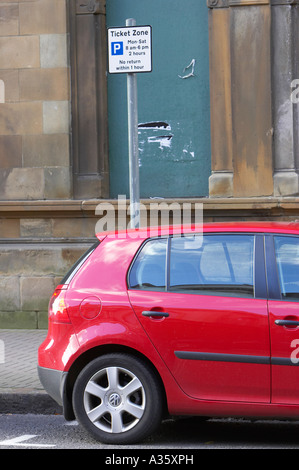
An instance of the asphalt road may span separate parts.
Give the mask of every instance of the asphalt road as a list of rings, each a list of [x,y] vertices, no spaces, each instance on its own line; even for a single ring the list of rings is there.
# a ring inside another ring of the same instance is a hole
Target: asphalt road
[[[155,434],[142,443],[131,446],[112,446],[104,445],[93,440],[76,421],[67,423],[61,415],[37,415],[1,414],[0,419],[0,450],[5,449],[94,449],[117,452],[121,455],[122,450],[132,451],[132,455],[138,455],[138,451],[146,450],[153,454],[153,458],[164,450],[170,456],[167,464],[186,464],[183,459],[191,456],[195,459],[197,449],[299,449],[299,421],[257,421],[230,419],[215,419],[202,422],[196,418],[184,418],[176,420],[165,420]],[[185,456],[180,458],[180,463],[177,456]],[[152,460],[153,464],[160,464]]]

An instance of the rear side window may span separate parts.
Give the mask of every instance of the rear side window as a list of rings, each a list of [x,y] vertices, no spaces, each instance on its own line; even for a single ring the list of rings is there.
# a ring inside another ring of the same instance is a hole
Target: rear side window
[[[221,295],[227,296],[254,297],[254,261],[255,235],[207,235],[196,235],[170,238],[168,242],[166,239],[156,239],[148,241],[142,248],[135,260],[129,274],[129,285],[130,289],[159,290],[192,294]]]
[[[276,258],[279,277],[281,295],[283,300],[292,300],[299,301],[299,238],[295,237],[275,236],[274,238]]]
[[[88,249],[76,262],[71,268],[61,281],[61,284],[69,284],[77,272],[84,263],[95,249],[97,248],[100,243],[100,241],[98,241]]]
[[[143,246],[136,259],[131,269],[129,276],[129,282],[130,288],[146,290],[165,290],[166,282],[166,257],[167,239],[154,239],[149,241]]]
[[[195,235],[190,237],[173,238],[171,244],[170,267],[170,276],[169,289],[172,291],[183,291],[187,293],[215,295],[228,295],[246,297],[254,297],[254,245],[255,237],[250,235]]]

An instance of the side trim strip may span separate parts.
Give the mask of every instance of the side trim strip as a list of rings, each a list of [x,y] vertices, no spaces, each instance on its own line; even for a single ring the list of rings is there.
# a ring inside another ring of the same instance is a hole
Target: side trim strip
[[[209,361],[230,362],[246,363],[265,364],[270,364],[270,356],[258,356],[244,355],[228,354],[208,353],[204,352],[182,351],[175,351],[175,355],[180,359],[197,360]]]
[[[206,352],[184,351],[175,351],[175,356],[180,359],[193,360],[207,361],[230,362],[243,363],[262,364],[266,364],[288,366],[299,366],[299,361],[294,361],[290,358],[284,358],[264,356],[243,355],[231,354],[208,353]]]
[[[297,366],[299,365],[298,359],[293,360],[290,358],[284,358],[274,357],[272,358],[271,359],[271,364],[274,365],[292,366]]]

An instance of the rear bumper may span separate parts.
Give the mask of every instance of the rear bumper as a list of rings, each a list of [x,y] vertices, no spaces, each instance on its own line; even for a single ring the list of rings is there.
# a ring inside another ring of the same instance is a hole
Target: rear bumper
[[[66,420],[70,421],[75,419],[75,417],[72,405],[71,399],[68,398],[67,391],[66,383],[67,383],[68,372],[61,371],[38,366],[38,373],[40,381],[45,390],[59,405],[63,407],[63,414]]]
[[[68,372],[61,371],[38,366],[38,373],[40,381],[45,390],[59,405],[63,406],[63,400],[66,380]]]

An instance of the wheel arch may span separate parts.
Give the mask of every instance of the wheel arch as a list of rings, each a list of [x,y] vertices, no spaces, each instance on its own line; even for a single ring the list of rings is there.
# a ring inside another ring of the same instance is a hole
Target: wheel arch
[[[69,369],[63,392],[63,410],[66,421],[75,419],[72,402],[72,396],[75,383],[77,378],[86,365],[94,359],[109,353],[125,353],[140,359],[148,365],[156,376],[160,385],[161,396],[162,395],[164,415],[168,414],[167,398],[164,384],[160,374],[154,365],[145,355],[134,349],[127,346],[116,344],[106,344],[97,346],[90,349],[81,354],[74,362]]]

